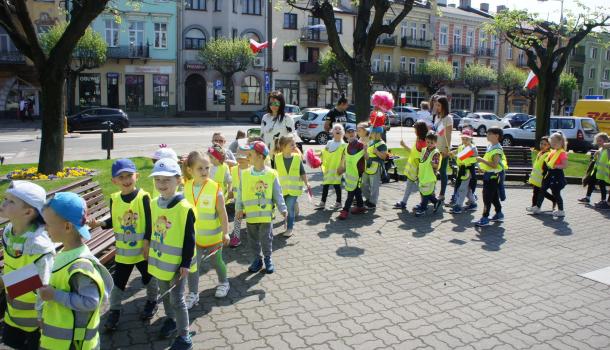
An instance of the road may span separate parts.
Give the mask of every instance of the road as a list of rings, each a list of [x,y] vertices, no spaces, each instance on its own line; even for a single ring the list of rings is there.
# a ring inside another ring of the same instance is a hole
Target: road
[[[200,149],[210,144],[213,132],[222,132],[230,143],[239,129],[245,130],[255,126],[251,124],[234,124],[230,125],[208,124],[200,125],[168,127],[136,127],[127,129],[125,133],[115,134],[114,141],[114,149],[111,154],[112,158],[142,156],[150,156],[162,142],[175,149],[177,153],[182,154],[198,148]],[[0,132],[0,155],[5,156],[5,164],[34,163],[38,161],[40,146],[40,129],[19,129]],[[65,139],[65,160],[77,160],[104,159],[107,152],[101,149],[101,137],[99,132],[83,132],[69,135]],[[401,133],[400,127],[394,127],[388,134],[388,142],[390,147],[398,147],[401,137],[409,144],[414,141],[415,136],[412,128],[404,128]],[[481,138],[474,138],[477,144],[485,145],[485,140]],[[459,133],[454,131],[453,142],[459,142]],[[322,148],[311,143],[304,147]]]

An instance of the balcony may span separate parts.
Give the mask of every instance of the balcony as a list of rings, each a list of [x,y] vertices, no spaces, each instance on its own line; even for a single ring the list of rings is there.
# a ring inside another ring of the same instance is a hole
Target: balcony
[[[144,45],[134,46],[131,45],[127,46],[107,47],[107,58],[112,59],[146,59],[150,58],[149,49],[149,45]]]
[[[302,28],[300,35],[300,42],[316,43],[327,44],[328,42],[328,36],[327,32],[320,29]]]
[[[470,54],[470,48],[467,46],[461,45],[457,45],[459,46],[450,46],[449,48],[449,52],[453,54],[462,54],[466,55]]]
[[[395,36],[388,36],[384,37],[379,37],[377,40],[377,45],[382,46],[386,46],[393,47],[397,46],[397,37]]]
[[[406,83],[424,83],[429,76],[430,75],[422,74],[409,74],[407,73],[406,79]]]
[[[495,57],[496,55],[496,51],[495,49],[487,48],[480,48],[478,49],[477,50],[477,56],[491,57]]]
[[[301,63],[300,61],[299,73],[302,74],[318,74],[319,72],[319,67],[318,62],[314,62],[302,61]]]
[[[573,54],[571,57],[571,59],[573,62],[584,63],[586,58],[585,55],[586,54]]]
[[[430,40],[419,40],[409,37],[402,37],[401,40],[401,47],[404,48],[408,47],[411,48],[423,49],[430,50],[432,47],[432,41]]]
[[[0,64],[24,64],[26,63],[25,56],[18,51],[3,51],[1,52],[0,53]]]

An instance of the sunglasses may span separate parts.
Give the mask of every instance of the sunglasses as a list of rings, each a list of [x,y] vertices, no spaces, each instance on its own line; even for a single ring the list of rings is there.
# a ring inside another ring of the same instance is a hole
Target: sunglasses
[[[282,104],[279,102],[272,102],[271,101],[270,106],[277,107],[278,107]]]

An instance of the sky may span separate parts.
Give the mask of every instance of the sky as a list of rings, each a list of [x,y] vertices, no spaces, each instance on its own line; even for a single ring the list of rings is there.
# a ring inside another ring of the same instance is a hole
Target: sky
[[[541,18],[556,22],[559,22],[561,3],[559,0],[549,0],[544,2],[535,0],[471,0],[471,6],[478,9],[481,2],[490,4],[490,11],[495,13],[497,5],[504,5],[511,9],[527,9],[533,12],[537,12]],[[580,0],[584,5],[593,8],[605,3],[607,7],[610,7],[610,0]],[[579,8],[574,0],[564,0],[564,12],[569,9],[575,14],[580,12]],[[447,0],[448,4],[454,3],[459,4],[459,0]]]

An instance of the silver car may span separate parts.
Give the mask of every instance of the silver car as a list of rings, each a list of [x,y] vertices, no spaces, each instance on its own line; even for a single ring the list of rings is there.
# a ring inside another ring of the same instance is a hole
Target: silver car
[[[305,109],[300,121],[300,125],[296,132],[305,144],[311,140],[315,140],[316,143],[320,145],[325,145],[330,140],[331,136],[324,128],[326,121],[326,116],[330,110],[320,108],[316,109]],[[350,112],[347,112],[347,123],[345,123],[344,128],[348,126],[356,128],[356,117],[354,113]]]
[[[560,132],[564,134],[568,141],[568,149],[576,151],[585,152],[593,148],[593,139],[598,130],[596,123],[592,118],[584,117],[577,117],[553,116],[550,120],[550,132]],[[502,142],[503,146],[535,146],[536,124],[536,119],[532,118],[517,128],[511,128],[503,130],[504,134]]]

